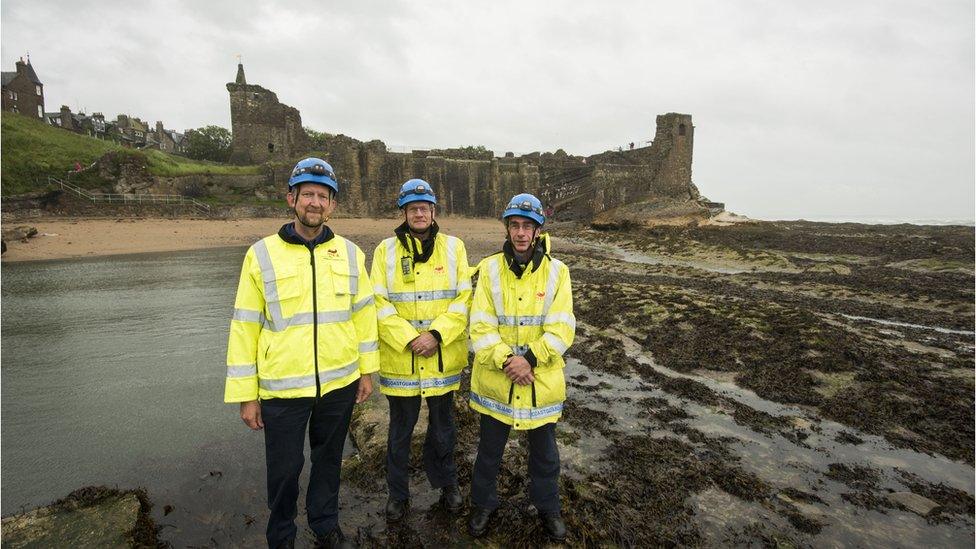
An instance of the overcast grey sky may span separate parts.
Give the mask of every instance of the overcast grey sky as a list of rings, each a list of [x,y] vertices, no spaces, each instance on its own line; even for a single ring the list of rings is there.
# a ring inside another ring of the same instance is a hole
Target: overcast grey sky
[[[261,84],[301,111],[304,126],[366,140],[379,138],[392,147],[484,145],[497,153],[565,150],[574,154],[589,154],[652,138],[657,113],[691,113],[695,126],[693,180],[709,199],[725,202],[731,211],[759,218],[974,220],[974,5],[972,0],[798,1],[783,0],[512,2],[410,2],[81,1],[4,0],[0,8],[3,71],[11,71],[17,58],[27,52],[45,88],[47,110],[54,111],[62,104],[111,117],[123,112],[179,130],[211,124],[231,127],[226,84],[235,77],[237,54],[242,54],[249,83]]]

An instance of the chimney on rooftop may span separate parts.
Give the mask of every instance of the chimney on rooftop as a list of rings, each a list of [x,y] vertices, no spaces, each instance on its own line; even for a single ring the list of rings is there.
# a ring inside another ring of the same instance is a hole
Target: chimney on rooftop
[[[70,108],[63,104],[60,108],[60,124],[62,128],[67,129],[72,129],[72,118]]]

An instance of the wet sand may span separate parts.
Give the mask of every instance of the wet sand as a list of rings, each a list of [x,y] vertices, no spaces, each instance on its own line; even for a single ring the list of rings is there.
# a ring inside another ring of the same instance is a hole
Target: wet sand
[[[272,233],[289,220],[285,218],[264,218],[225,220],[193,219],[151,219],[117,218],[103,219],[81,218],[34,218],[3,222],[4,230],[23,225],[36,227],[38,234],[24,242],[17,240],[8,241],[8,250],[2,257],[3,262],[66,259],[137,253],[178,251],[222,247],[247,246]],[[495,220],[445,217],[437,219],[442,231],[460,236],[477,250],[497,247],[504,235],[499,222]],[[351,238],[369,254],[376,242],[392,234],[392,230],[401,220],[394,219],[338,218],[328,223],[336,233]]]

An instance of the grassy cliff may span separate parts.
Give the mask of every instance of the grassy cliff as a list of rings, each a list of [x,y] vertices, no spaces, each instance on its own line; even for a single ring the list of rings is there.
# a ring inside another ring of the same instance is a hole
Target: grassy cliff
[[[261,166],[233,166],[192,160],[155,150],[140,150],[126,149],[115,143],[77,134],[45,124],[39,120],[18,114],[2,113],[1,153],[0,158],[0,194],[7,196],[46,189],[48,176],[62,177],[74,168],[76,162],[87,167],[108,152],[123,151],[128,154],[145,156],[150,174],[170,177],[185,175],[210,174],[250,174],[261,173]]]

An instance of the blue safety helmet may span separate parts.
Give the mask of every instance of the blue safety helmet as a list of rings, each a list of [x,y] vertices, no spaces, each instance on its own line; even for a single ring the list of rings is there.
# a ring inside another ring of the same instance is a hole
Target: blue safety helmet
[[[436,205],[437,200],[429,183],[421,179],[410,179],[402,185],[397,202],[397,206],[402,209],[407,203],[418,201],[425,201]]]
[[[289,191],[299,184],[308,182],[324,185],[329,187],[333,190],[335,194],[338,194],[338,185],[336,177],[330,164],[319,158],[309,157],[298,162],[295,166],[288,182]]]
[[[503,220],[513,216],[522,216],[533,220],[541,226],[545,223],[545,217],[541,201],[533,195],[528,193],[521,193],[512,197],[502,215]]]

